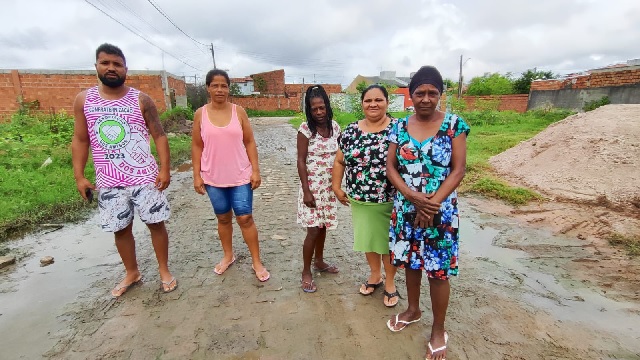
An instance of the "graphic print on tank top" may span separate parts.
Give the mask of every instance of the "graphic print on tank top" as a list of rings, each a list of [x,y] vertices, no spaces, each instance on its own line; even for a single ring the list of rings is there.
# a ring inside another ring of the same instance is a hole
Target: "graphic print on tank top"
[[[140,109],[139,98],[139,91],[131,88],[125,96],[117,100],[107,100],[102,98],[96,86],[87,91],[84,109],[88,127],[96,174],[96,184],[100,188],[141,185],[155,181],[158,171],[157,163],[151,154],[149,142],[149,133]]]

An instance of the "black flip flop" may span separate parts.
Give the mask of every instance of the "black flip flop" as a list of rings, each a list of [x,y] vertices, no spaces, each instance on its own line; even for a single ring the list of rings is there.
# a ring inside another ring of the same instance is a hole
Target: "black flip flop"
[[[373,291],[372,291],[368,293],[363,293],[360,289],[360,294],[364,295],[365,296],[372,295],[378,287],[379,288],[385,282],[381,281],[379,283],[375,284],[371,284],[367,282],[366,282],[362,285],[365,285],[365,289],[373,288]]]
[[[384,290],[383,294],[390,300],[394,297],[398,297],[400,299],[402,298],[397,290],[395,292],[391,293],[390,293],[385,290]],[[387,304],[383,302],[386,307],[392,308],[396,306],[398,306],[397,305],[399,301],[392,305],[387,305]]]

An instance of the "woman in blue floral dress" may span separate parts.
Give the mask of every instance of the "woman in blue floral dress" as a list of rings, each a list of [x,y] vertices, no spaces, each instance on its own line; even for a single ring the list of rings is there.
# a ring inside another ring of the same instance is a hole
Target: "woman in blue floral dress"
[[[424,66],[413,77],[409,86],[410,94],[416,113],[398,121],[389,136],[390,143],[387,164],[387,176],[397,190],[391,217],[390,244],[391,261],[397,267],[405,269],[408,301],[407,310],[391,318],[387,323],[388,328],[395,332],[400,331],[410,324],[419,321],[421,317],[419,302],[422,271],[426,272],[429,281],[433,315],[433,321],[426,359],[445,359],[448,336],[444,327],[450,292],[449,277],[458,274],[458,203],[456,188],[464,177],[466,162],[466,138],[470,128],[461,118],[454,114],[440,112],[437,107],[443,88],[442,78],[436,67]]]

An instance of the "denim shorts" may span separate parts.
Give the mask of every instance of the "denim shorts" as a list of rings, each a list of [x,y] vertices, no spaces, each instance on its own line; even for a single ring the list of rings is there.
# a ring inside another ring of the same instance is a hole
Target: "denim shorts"
[[[214,209],[214,213],[219,215],[228,213],[232,208],[235,216],[249,215],[252,214],[253,193],[250,182],[248,184],[232,187],[218,187],[207,185],[204,186]]]

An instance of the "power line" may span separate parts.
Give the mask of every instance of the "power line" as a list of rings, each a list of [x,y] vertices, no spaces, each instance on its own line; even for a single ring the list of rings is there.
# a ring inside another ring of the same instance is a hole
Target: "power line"
[[[158,5],[157,5],[151,0],[147,0],[153,7],[171,23],[177,29],[194,42],[200,45],[205,46],[209,46],[205,44],[200,42],[188,34],[175,24],[175,22],[169,18],[169,17],[164,11],[160,9]]]
[[[107,16],[118,23],[125,28],[136,35],[144,40],[151,45],[155,47],[184,64],[196,70],[203,71],[191,65],[169,52],[160,47],[149,40],[143,36],[133,30],[109,14],[92,3],[88,0],[84,0],[87,3]]]

